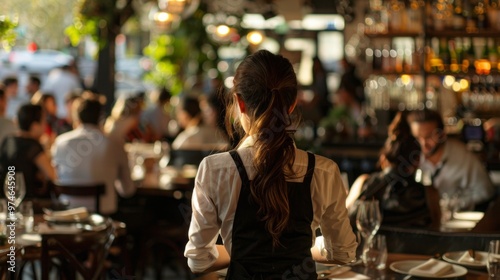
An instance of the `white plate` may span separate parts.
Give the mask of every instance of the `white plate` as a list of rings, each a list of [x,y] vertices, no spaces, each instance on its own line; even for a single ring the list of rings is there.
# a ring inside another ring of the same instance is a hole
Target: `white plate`
[[[443,255],[442,259],[451,263],[462,265],[467,267],[476,268],[482,268],[486,267],[487,254],[489,254],[487,252],[477,251],[475,253],[477,262],[471,263],[473,262],[468,262],[460,261],[461,257],[468,251],[460,251],[456,252],[448,252]]]
[[[453,218],[458,220],[475,221],[477,222],[483,218],[484,214],[483,212],[470,211],[468,212],[457,212],[453,214]]]
[[[467,269],[461,266],[452,264],[452,271],[444,275],[431,277],[425,275],[417,274],[410,274],[409,271],[413,268],[426,262],[428,260],[409,260],[407,261],[400,261],[394,262],[390,265],[390,269],[398,273],[411,275],[413,276],[425,278],[451,278],[463,276],[467,273]]]
[[[455,220],[451,220],[453,221],[449,221],[443,224],[443,227],[447,229],[461,229],[466,230],[474,228],[476,224],[477,223],[473,221]]]

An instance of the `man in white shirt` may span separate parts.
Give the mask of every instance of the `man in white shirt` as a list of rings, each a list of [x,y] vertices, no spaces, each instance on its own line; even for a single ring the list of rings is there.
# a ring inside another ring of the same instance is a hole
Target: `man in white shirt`
[[[413,111],[408,116],[408,120],[411,127],[411,132],[420,144],[422,151],[422,155],[420,161],[420,167],[424,174],[431,174],[431,180],[433,185],[439,192],[442,197],[446,193],[450,198],[454,197],[458,199],[458,205],[459,210],[471,210],[475,207],[491,200],[495,194],[495,190],[485,167],[473,153],[469,152],[463,143],[454,139],[448,139],[444,131],[444,126],[442,118],[438,112],[430,110],[423,110],[421,111]]]
[[[57,108],[57,117],[61,118],[65,118],[67,113],[65,104],[66,96],[75,90],[82,88],[79,78],[74,72],[75,67],[72,63],[72,65],[65,65],[60,68],[56,68],[50,72],[42,88],[42,92],[52,92],[56,100]]]
[[[102,106],[98,100],[84,98],[76,101],[76,105],[79,121],[78,127],[72,131],[62,134],[56,138],[52,148],[53,162],[56,168],[60,184],[68,185],[75,184],[86,184],[105,183],[106,187],[105,194],[100,197],[101,214],[114,214],[117,210],[117,193],[122,196],[129,196],[135,194],[135,187],[131,179],[127,156],[122,146],[114,145],[103,133],[98,126]],[[62,197],[69,200],[71,207],[85,206],[92,211],[94,203],[93,199],[70,197]]]
[[[5,113],[7,105],[7,102],[4,90],[0,87],[0,145],[6,136],[14,134],[17,130],[17,129],[14,123],[9,119],[5,118]]]

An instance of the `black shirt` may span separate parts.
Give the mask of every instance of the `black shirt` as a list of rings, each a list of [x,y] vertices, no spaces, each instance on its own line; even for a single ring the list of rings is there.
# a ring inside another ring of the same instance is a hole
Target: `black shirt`
[[[0,176],[2,187],[1,196],[4,196],[3,187],[6,174],[9,166],[14,166],[16,172],[23,172],[26,188],[26,194],[25,198],[30,198],[39,197],[42,195],[40,192],[44,185],[40,172],[40,171],[35,163],[35,158],[44,152],[43,148],[37,140],[29,138],[13,136],[11,136],[4,139],[0,146]]]

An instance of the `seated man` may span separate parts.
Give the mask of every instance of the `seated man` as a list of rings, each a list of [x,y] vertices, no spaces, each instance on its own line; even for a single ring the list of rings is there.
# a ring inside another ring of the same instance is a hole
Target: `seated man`
[[[135,193],[135,188],[131,179],[127,156],[122,146],[113,144],[100,130],[98,125],[102,109],[102,105],[97,99],[85,97],[76,101],[75,107],[77,111],[78,121],[77,127],[72,131],[62,134],[56,138],[52,148],[53,162],[56,168],[60,184],[68,185],[75,184],[88,184],[105,183],[106,187],[105,194],[101,196],[101,214],[114,214],[117,209],[117,192],[122,196],[129,196]],[[84,206],[94,212],[94,201],[90,198],[62,197],[69,200],[71,207]]]
[[[492,200],[495,194],[495,189],[484,166],[475,155],[467,150],[465,145],[459,141],[454,139],[448,139],[444,131],[444,126],[442,118],[438,112],[430,110],[424,110],[420,111],[413,111],[408,116],[408,121],[411,127],[411,132],[420,144],[422,152],[420,163],[420,167],[424,173],[431,174],[431,180],[433,185],[439,192],[442,197],[445,193],[449,197],[456,197],[459,199],[458,204],[458,210],[471,210]]]

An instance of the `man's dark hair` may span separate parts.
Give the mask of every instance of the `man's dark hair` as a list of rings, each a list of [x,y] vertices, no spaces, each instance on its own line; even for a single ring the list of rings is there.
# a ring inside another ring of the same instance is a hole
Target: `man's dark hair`
[[[414,122],[418,123],[431,122],[435,123],[438,129],[442,131],[444,130],[444,124],[441,116],[440,113],[434,110],[429,109],[425,109],[423,110],[416,110],[409,113],[407,119],[410,124]]]
[[[30,128],[32,124],[36,122],[40,123],[42,119],[42,114],[43,110],[41,106],[40,105],[28,104],[23,104],[18,110],[17,115],[19,128],[23,131],[29,131]]]
[[[158,103],[162,104],[170,100],[171,98],[171,93],[168,89],[164,88],[162,88],[159,94],[158,99]]]
[[[4,87],[7,87],[11,85],[12,84],[16,84],[18,83],[18,79],[15,77],[8,77],[3,80]]]
[[[196,117],[200,115],[201,111],[198,98],[189,96],[184,96],[180,101],[179,105],[179,109],[186,111],[192,118]]]
[[[82,124],[89,124],[98,125],[101,115],[102,110],[102,106],[101,102],[97,99],[87,98],[82,98],[79,102],[77,109],[78,117]]]
[[[34,83],[38,85],[39,87],[41,83],[41,80],[36,76],[30,76],[29,78],[29,82],[32,83]]]

